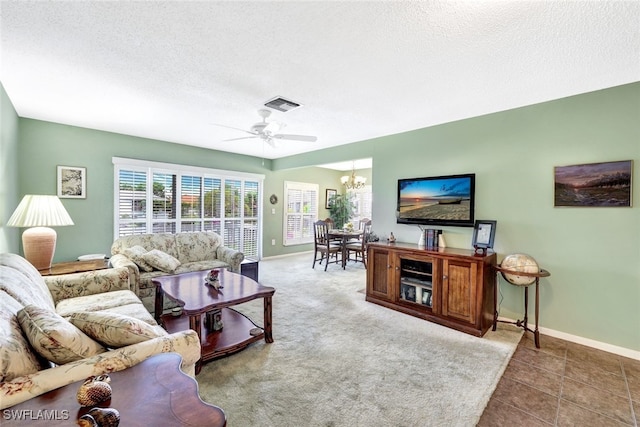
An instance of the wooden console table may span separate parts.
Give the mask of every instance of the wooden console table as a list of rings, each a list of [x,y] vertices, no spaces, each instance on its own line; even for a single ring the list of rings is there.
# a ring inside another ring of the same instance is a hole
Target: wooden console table
[[[164,353],[154,356],[126,370],[110,373],[113,398],[95,406],[116,408],[120,414],[120,425],[128,427],[167,426],[207,426],[222,427],[226,426],[226,417],[222,409],[204,402],[199,398],[197,381],[182,372],[180,368],[181,357],[176,353]],[[80,381],[57,389],[9,408],[2,411],[2,426],[67,426],[76,425],[76,420],[89,411],[92,407],[82,408],[76,400],[76,394],[82,382]]]
[[[482,255],[471,250],[451,248],[425,248],[412,243],[392,243],[376,242],[368,244],[366,300],[395,310],[477,336],[482,336],[491,328],[494,318],[494,303],[495,275],[492,266],[496,264],[496,254],[492,252]]]

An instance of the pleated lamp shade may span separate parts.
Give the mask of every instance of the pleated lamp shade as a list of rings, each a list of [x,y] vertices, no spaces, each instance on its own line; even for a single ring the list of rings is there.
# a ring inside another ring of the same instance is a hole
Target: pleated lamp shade
[[[22,239],[25,258],[39,270],[50,269],[55,250],[57,234],[54,230],[48,227],[74,225],[73,221],[57,196],[45,195],[25,195],[20,203],[8,221],[7,226],[16,227],[31,227],[23,232]]]

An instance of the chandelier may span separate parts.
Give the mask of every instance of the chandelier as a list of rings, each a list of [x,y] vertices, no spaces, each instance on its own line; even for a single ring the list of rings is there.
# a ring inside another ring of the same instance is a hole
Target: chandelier
[[[354,167],[350,176],[346,175],[341,177],[341,182],[347,190],[356,190],[360,189],[364,187],[366,182],[366,178],[361,176],[356,176],[355,173],[355,167]]]

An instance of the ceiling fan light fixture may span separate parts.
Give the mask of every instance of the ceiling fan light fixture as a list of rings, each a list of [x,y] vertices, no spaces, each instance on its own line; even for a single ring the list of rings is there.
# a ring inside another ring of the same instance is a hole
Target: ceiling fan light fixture
[[[252,135],[247,137],[227,139],[223,141],[231,141],[243,139],[258,138],[266,142],[271,146],[276,147],[275,140],[301,141],[306,142],[316,142],[318,137],[309,135],[283,134],[279,133],[280,130],[286,126],[284,123],[265,120],[271,115],[271,111],[264,109],[258,110],[258,114],[263,120],[251,126],[250,130],[245,130],[238,128],[213,123],[214,125],[234,129]]]

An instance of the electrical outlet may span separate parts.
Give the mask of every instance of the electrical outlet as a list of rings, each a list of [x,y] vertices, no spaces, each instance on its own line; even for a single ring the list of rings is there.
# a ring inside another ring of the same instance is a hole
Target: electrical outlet
[[[276,242],[276,240],[274,239],[271,240],[271,245],[274,246],[275,246]]]

